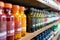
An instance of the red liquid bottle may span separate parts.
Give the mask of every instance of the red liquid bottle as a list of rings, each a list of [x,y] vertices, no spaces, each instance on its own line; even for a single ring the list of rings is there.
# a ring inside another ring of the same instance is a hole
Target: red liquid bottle
[[[6,28],[6,16],[3,12],[4,3],[0,1],[0,40],[6,40],[6,33],[7,35]]]
[[[5,3],[4,10],[5,15],[6,13],[7,25],[7,40],[14,40],[14,17],[11,12],[12,4],[9,3]]]

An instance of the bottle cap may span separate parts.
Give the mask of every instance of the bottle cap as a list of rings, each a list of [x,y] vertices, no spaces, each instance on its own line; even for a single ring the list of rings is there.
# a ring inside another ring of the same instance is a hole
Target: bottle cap
[[[5,3],[5,6],[3,7],[8,8],[12,8],[12,4],[8,3]]]
[[[3,7],[4,7],[4,2],[0,1],[0,6]]]
[[[24,11],[25,9],[25,7],[21,6],[20,7],[20,11]]]
[[[12,10],[19,10],[19,5],[13,5],[12,8]]]

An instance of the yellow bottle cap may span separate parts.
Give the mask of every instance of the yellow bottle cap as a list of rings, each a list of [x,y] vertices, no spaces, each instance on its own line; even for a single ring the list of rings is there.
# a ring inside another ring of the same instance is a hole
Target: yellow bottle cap
[[[12,10],[19,10],[19,5],[13,5],[12,8]]]
[[[22,11],[26,10],[24,9],[26,8],[22,6],[21,5],[19,10]]]

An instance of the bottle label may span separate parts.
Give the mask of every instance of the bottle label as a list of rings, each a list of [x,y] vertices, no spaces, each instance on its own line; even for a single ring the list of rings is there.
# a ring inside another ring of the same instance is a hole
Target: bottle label
[[[33,27],[35,27],[35,24],[33,24]]]
[[[26,27],[22,27],[22,31],[26,31]]]
[[[0,35],[0,40],[6,40],[6,34],[7,36],[6,30],[5,32],[1,32]]]
[[[9,32],[8,30],[8,36],[10,36],[14,35],[14,30],[10,30]]]
[[[21,32],[21,28],[17,28],[15,32],[16,34]]]
[[[6,33],[7,35],[6,28],[6,17],[5,16],[1,16],[0,19],[0,40],[6,40]]]
[[[7,27],[7,32],[8,36],[10,36],[14,35],[14,22],[13,21],[8,21],[7,24],[8,29]]]
[[[20,33],[21,29],[21,22],[19,21],[15,23],[15,33]]]
[[[5,32],[7,31],[0,33],[0,38],[6,36],[7,33]]]

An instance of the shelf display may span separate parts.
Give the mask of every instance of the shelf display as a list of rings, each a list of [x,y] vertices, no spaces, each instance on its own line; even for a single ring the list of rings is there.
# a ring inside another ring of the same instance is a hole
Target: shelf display
[[[23,0],[25,1],[21,0],[1,0],[0,3],[0,40],[50,40],[57,39],[56,35],[57,37],[57,33],[59,36],[60,32],[59,34],[60,28],[60,6],[55,2],[56,0]],[[57,0],[58,1],[60,0]]]
[[[50,12],[43,10],[38,10],[33,8],[29,9],[32,10],[28,13],[26,13],[27,15],[27,32],[33,32],[41,28],[43,28],[43,26],[50,24],[54,22],[60,18],[57,16],[56,17],[56,13],[52,11]],[[58,13],[57,12],[57,14],[58,14]]]
[[[20,39],[18,40],[30,40],[36,36],[41,33],[47,29],[51,28],[51,27],[59,22],[60,22],[60,20],[59,20],[55,22],[42,28],[32,33],[28,33],[23,37]]]
[[[57,24],[52,26],[51,29],[52,30],[53,30],[55,36],[58,32],[59,30],[60,32],[60,22],[58,23]]]
[[[51,40],[52,39],[54,35],[52,31],[50,30],[52,29],[48,29],[38,35],[31,40]]]

